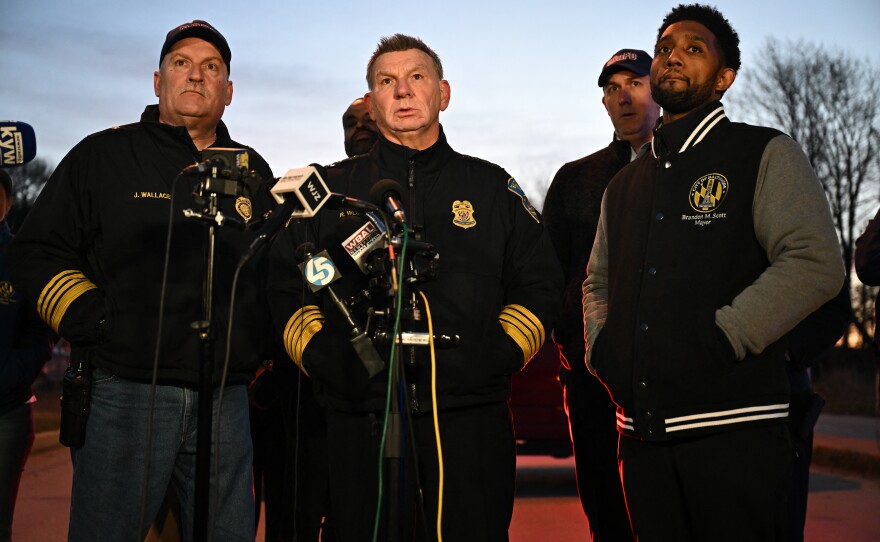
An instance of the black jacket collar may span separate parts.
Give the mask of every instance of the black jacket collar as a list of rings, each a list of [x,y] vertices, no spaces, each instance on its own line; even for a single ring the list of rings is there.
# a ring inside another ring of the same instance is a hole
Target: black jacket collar
[[[441,124],[438,140],[430,147],[420,151],[391,142],[380,134],[378,143],[374,149],[374,157],[381,170],[389,171],[402,174],[405,179],[409,163],[413,162],[414,167],[421,173],[432,174],[440,170],[453,151],[447,141]]]
[[[184,136],[193,145],[188,132],[184,126],[175,126],[164,124],[159,121],[159,108],[157,103],[151,105],[147,105],[141,116],[140,122],[149,125],[156,125],[172,131],[179,136]],[[216,128],[216,139],[212,147],[225,147],[229,146],[233,143],[224,122],[220,120]]]
[[[659,158],[678,153],[682,153],[699,144],[714,127],[720,123],[728,123],[724,108],[720,101],[712,101],[700,107],[684,117],[672,123],[665,124],[660,121],[655,131],[652,146],[652,151],[655,158]]]

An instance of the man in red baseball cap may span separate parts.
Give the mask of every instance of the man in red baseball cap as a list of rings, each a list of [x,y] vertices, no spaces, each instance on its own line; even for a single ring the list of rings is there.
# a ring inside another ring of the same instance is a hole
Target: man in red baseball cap
[[[592,154],[562,166],[552,181],[544,202],[544,218],[565,275],[566,285],[563,309],[552,335],[560,351],[560,376],[575,458],[578,489],[583,509],[588,518],[592,539],[599,541],[632,541],[632,536],[617,466],[617,433],[614,422],[615,406],[601,382],[588,372],[585,363],[581,285],[586,277],[586,267],[598,223],[602,196],[612,177],[632,160],[652,137],[652,130],[660,115],[659,107],[651,98],[649,73],[652,57],[643,50],[622,49],[614,54],[603,66],[598,81],[603,93],[602,101],[614,128],[613,140],[608,146]]]

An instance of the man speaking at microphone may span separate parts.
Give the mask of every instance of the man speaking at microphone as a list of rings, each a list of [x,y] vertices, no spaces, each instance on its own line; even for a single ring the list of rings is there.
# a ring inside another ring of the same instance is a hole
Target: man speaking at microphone
[[[183,215],[182,209],[199,207],[191,194],[197,178],[177,177],[181,170],[201,160],[201,151],[211,147],[247,149],[249,164],[264,180],[272,177],[268,165],[256,152],[232,140],[220,117],[233,98],[233,85],[229,78],[231,52],[225,38],[207,22],[198,20],[173,28],[166,36],[153,82],[158,104],[147,106],[139,122],[92,134],[76,146],[59,164],[11,246],[19,284],[26,288],[41,317],[73,346],[71,357],[81,382],[91,380],[90,409],[82,442],[68,434],[74,465],[69,541],[143,540],[169,486],[175,490],[182,507],[181,527],[187,540],[192,532],[200,342],[192,324],[203,319],[207,224]],[[253,540],[254,512],[251,479],[252,451],[249,430],[246,385],[270,341],[263,334],[272,324],[262,321],[258,267],[252,262],[243,269],[236,298],[229,371],[223,399],[219,441],[219,476],[212,470],[211,485],[220,501],[211,503],[217,540]],[[224,226],[217,229],[214,283],[215,382],[219,382],[226,348],[231,285],[234,266],[253,235]],[[264,210],[246,195],[220,197],[219,208],[224,215],[244,223]],[[146,450],[148,413],[159,322],[162,326],[152,425],[152,452]],[[169,226],[171,230],[166,292],[161,291]],[[142,488],[148,463],[147,488]]]
[[[395,217],[407,223],[412,252],[430,243],[440,256],[436,277],[412,289],[404,285],[404,299],[417,299],[420,330],[424,332],[429,309],[434,335],[460,336],[459,345],[436,349],[437,408],[443,460],[442,536],[447,540],[506,540],[514,503],[515,443],[508,405],[511,374],[520,369],[540,347],[561,304],[562,274],[541,218],[514,179],[499,166],[457,153],[450,147],[438,118],[451,99],[438,55],[418,38],[398,34],[381,39],[368,64],[365,102],[380,131],[379,141],[368,153],[331,165],[327,171],[330,190],[367,201],[374,186],[400,185],[378,195],[383,206],[391,195],[402,208]],[[339,538],[345,541],[372,540],[378,495],[380,449],[388,384],[387,367],[371,379],[364,358],[351,347],[352,330],[325,294],[304,289],[295,250],[312,241],[318,251],[325,250],[342,275],[332,288],[344,299],[367,287],[367,277],[340,244],[351,231],[336,232],[348,217],[325,206],[312,220],[292,223],[273,244],[269,276],[273,313],[289,356],[315,381],[316,393],[327,411],[332,514]],[[439,472],[432,414],[430,349],[402,346],[405,386],[400,415],[411,418],[401,453],[410,459],[402,475],[401,512],[383,504],[383,514],[400,514],[403,532],[416,533],[416,539],[437,539]],[[376,321],[354,311],[359,326],[372,333]],[[419,481],[424,497],[423,514],[416,503],[414,484]],[[378,540],[395,539],[387,529],[382,517]],[[387,364],[390,345],[375,345]],[[398,491],[385,480],[384,495]],[[417,473],[410,470],[415,448]],[[418,517],[413,527],[406,515]],[[428,307],[415,290],[424,294]]]

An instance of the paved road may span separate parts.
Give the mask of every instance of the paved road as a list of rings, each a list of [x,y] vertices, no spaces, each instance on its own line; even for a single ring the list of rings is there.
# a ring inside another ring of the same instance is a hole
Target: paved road
[[[536,540],[551,540],[555,542],[571,542],[588,540],[587,525],[577,498],[572,459],[520,456],[518,462],[518,488],[510,534],[510,542],[532,542]],[[814,469],[811,478],[812,485],[806,533],[806,542],[846,541],[851,542],[880,542],[880,481],[859,479],[821,469]],[[13,529],[15,542],[60,542],[66,539],[70,487],[71,467],[67,449],[58,448],[33,455],[30,459],[22,483]]]
[[[875,449],[880,453],[880,418],[871,418],[867,417],[839,415],[823,413],[819,418],[815,430],[818,434],[861,439],[873,444]]]

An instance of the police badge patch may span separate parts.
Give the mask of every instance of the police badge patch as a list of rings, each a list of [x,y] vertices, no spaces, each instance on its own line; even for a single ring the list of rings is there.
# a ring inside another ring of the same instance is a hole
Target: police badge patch
[[[235,203],[235,209],[244,220],[245,222],[249,222],[252,217],[252,206],[251,202],[248,198],[244,197],[238,197]]]
[[[708,213],[717,210],[728,193],[729,185],[728,180],[722,174],[716,173],[711,173],[701,177],[692,185],[689,195],[689,203],[694,210],[700,213]]]
[[[522,189],[512,177],[508,181],[508,190],[519,196],[522,202],[523,206],[526,210],[536,222],[540,223],[539,215],[537,211],[530,202]]]
[[[454,216],[453,220],[453,224],[464,229],[470,228],[476,225],[476,221],[474,215],[474,209],[471,203],[467,200],[461,201],[456,199],[452,206],[452,212]]]
[[[0,281],[0,305],[10,305],[16,302],[15,296],[15,290],[11,282],[7,281]]]

